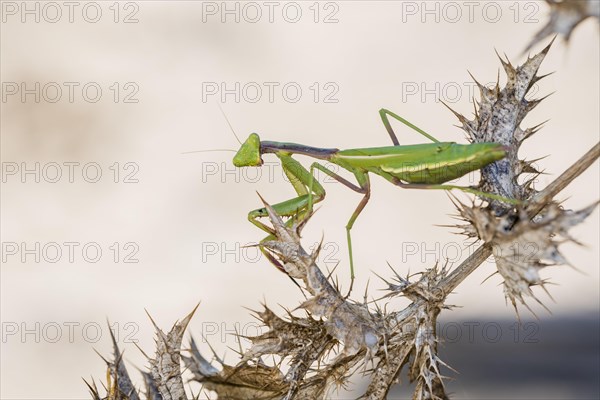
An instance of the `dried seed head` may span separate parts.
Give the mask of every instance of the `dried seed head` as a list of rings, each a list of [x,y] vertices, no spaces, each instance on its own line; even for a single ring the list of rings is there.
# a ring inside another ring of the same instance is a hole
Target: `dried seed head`
[[[487,243],[491,244],[498,271],[504,280],[504,290],[506,297],[517,310],[517,302],[527,307],[525,298],[530,297],[539,302],[530,287],[538,285],[544,288],[545,281],[541,279],[539,272],[542,268],[553,265],[569,264],[558,249],[558,245],[567,241],[577,242],[569,235],[568,230],[586,219],[596,207],[598,202],[576,212],[564,210],[555,203],[551,203],[544,210],[542,214],[532,220],[528,218],[524,210],[520,209],[518,215],[510,214],[499,217],[495,216],[490,210],[479,207],[459,207],[460,215],[469,223],[470,229],[465,229],[465,233],[469,236],[476,236]]]
[[[507,77],[506,85],[501,90],[498,83],[494,89],[487,88],[478,83],[481,95],[480,101],[475,104],[475,116],[472,121],[454,111],[461,123],[462,128],[473,143],[491,142],[503,144],[507,150],[505,158],[495,162],[481,169],[481,180],[479,184],[479,190],[512,199],[525,200],[531,197],[535,192],[530,183],[519,183],[519,175],[532,172],[532,168],[524,168],[524,161],[518,159],[518,151],[523,141],[529,137],[539,129],[540,125],[523,130],[520,126],[522,121],[531,110],[543,99],[531,100],[525,98],[534,83],[542,78],[536,74],[551,44],[538,54],[530,58],[522,65],[515,67],[508,61],[499,56],[502,65]],[[511,210],[513,206],[497,200],[492,200],[489,205],[499,216]]]

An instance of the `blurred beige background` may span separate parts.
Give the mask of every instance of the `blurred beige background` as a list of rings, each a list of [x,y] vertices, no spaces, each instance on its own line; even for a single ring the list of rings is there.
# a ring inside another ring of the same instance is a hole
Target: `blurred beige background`
[[[106,318],[115,327],[132,375],[139,382],[134,366],[142,368],[147,364],[131,340],[150,353],[153,349],[153,330],[144,308],[164,330],[202,302],[188,330],[200,341],[203,332],[219,354],[234,362],[232,331],[255,334],[258,326],[243,306],[258,309],[261,301],[294,309],[302,298],[286,277],[244,246],[265,236],[245,219],[248,211],[259,206],[256,190],[271,202],[287,199],[294,193],[271,156],[262,170],[235,171],[230,163],[232,152],[180,154],[188,150],[234,148],[238,146],[217,106],[220,102],[240,139],[255,131],[264,139],[344,148],[388,145],[390,140],[376,113],[381,106],[395,111],[442,140],[465,142],[456,120],[439,100],[470,116],[473,90],[467,69],[481,82],[494,82],[500,66],[495,49],[518,65],[526,59],[520,53],[546,18],[546,6],[539,2],[477,2],[471,10],[463,2],[428,3],[429,14],[420,2],[372,2],[226,3],[232,14],[225,13],[221,2],[79,2],[72,8],[28,1],[29,15],[21,2],[2,2],[1,48],[2,112],[2,225],[1,310],[2,314],[1,395],[3,399],[87,398],[87,391],[80,377],[104,377],[104,364],[92,349],[108,355],[110,347]],[[357,273],[355,298],[361,298],[368,279],[373,297],[383,285],[372,273],[389,276],[388,262],[403,274],[432,266],[437,259],[450,258],[455,264],[468,255],[468,243],[448,229],[434,226],[453,223],[453,208],[445,193],[396,189],[375,176],[371,201],[352,230]],[[541,73],[555,72],[535,85],[536,97],[556,92],[528,116],[524,128],[551,119],[520,151],[528,159],[547,156],[537,164],[548,173],[538,178],[541,189],[598,141],[599,128],[598,25],[589,20],[577,28],[568,47],[558,39],[541,68]],[[555,315],[534,307],[544,319],[599,311],[598,211],[571,232],[588,247],[565,244],[563,254],[579,271],[566,266],[544,269],[554,301],[537,291]],[[328,197],[304,232],[306,248],[324,236],[323,266],[338,267],[339,281],[347,288],[349,273],[344,225],[361,197],[336,183],[324,182]],[[463,307],[445,316],[451,320],[513,318],[513,309],[505,304],[498,276],[480,284],[494,269],[488,262],[464,283],[450,301]],[[581,208],[599,199],[597,163],[559,195],[568,208]],[[420,143],[423,139],[399,124],[397,130],[401,143]],[[40,177],[22,171],[37,168]]]

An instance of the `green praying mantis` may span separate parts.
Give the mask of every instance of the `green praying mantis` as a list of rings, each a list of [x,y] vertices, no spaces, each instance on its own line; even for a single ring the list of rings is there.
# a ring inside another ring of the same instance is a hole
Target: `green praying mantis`
[[[298,196],[271,206],[280,215],[300,220],[312,214],[313,205],[323,200],[325,196],[325,189],[315,178],[314,171],[318,170],[363,196],[346,225],[346,233],[350,264],[351,280],[355,278],[351,231],[356,220],[370,199],[371,191],[369,173],[378,175],[395,185],[403,188],[458,189],[485,197],[512,203],[517,201],[492,194],[480,192],[472,188],[445,184],[443,183],[456,179],[505,157],[507,148],[497,143],[458,144],[453,142],[441,142],[403,118],[385,108],[378,111],[394,146],[362,148],[343,150],[332,148],[319,148],[293,143],[262,141],[257,133],[252,133],[242,145],[233,158],[233,164],[237,167],[257,167],[263,164],[262,155],[271,153],[278,157],[285,173]],[[429,139],[431,143],[412,145],[400,145],[388,118],[394,118]],[[338,166],[352,173],[356,180],[356,185],[318,162],[313,162],[308,170],[291,156],[302,155],[325,161]],[[250,211],[248,215],[249,221],[270,235],[260,242],[274,239],[274,230],[258,220],[269,215],[265,207]],[[276,267],[283,271],[284,269],[274,257],[263,250],[263,252]]]

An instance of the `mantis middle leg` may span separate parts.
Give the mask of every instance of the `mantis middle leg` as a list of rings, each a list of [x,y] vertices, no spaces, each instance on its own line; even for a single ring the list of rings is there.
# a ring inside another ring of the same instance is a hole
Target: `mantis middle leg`
[[[314,178],[314,170],[317,169],[323,172],[349,188],[359,193],[364,194],[364,196],[351,216],[346,226],[347,242],[348,246],[351,275],[351,280],[353,283],[355,276],[354,269],[354,265],[351,236],[351,230],[356,220],[370,199],[370,182],[368,173],[358,170],[353,171],[359,185],[356,185],[339,175],[318,163],[315,162],[311,165],[311,169],[309,187],[309,213],[312,208],[311,194],[311,189],[316,180]]]

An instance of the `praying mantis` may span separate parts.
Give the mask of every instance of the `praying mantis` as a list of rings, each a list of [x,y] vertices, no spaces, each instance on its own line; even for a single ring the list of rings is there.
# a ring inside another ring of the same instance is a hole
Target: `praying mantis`
[[[271,153],[278,157],[285,173],[298,196],[271,206],[278,215],[302,219],[312,214],[313,205],[323,200],[325,196],[325,191],[322,185],[315,179],[314,172],[318,170],[363,196],[346,225],[346,234],[350,263],[351,281],[355,278],[351,231],[356,220],[370,199],[371,190],[369,174],[376,174],[395,185],[403,188],[458,189],[485,197],[514,203],[516,201],[492,194],[480,192],[472,188],[443,184],[506,157],[506,148],[498,143],[483,143],[459,144],[452,142],[441,142],[403,118],[386,109],[380,109],[379,114],[394,146],[340,150],[336,148],[319,148],[293,143],[262,141],[257,133],[251,133],[232,159],[236,167],[257,167],[263,164],[262,155]],[[431,143],[412,145],[400,145],[395,133],[390,123],[389,117],[394,118],[429,139]],[[356,180],[356,185],[318,162],[313,162],[308,170],[291,156],[302,155],[325,161],[338,166],[353,174]],[[269,216],[265,207],[249,211],[248,220],[269,235],[260,242],[274,239],[274,231],[258,219]],[[273,264],[283,271],[283,268],[271,255],[263,251]]]

